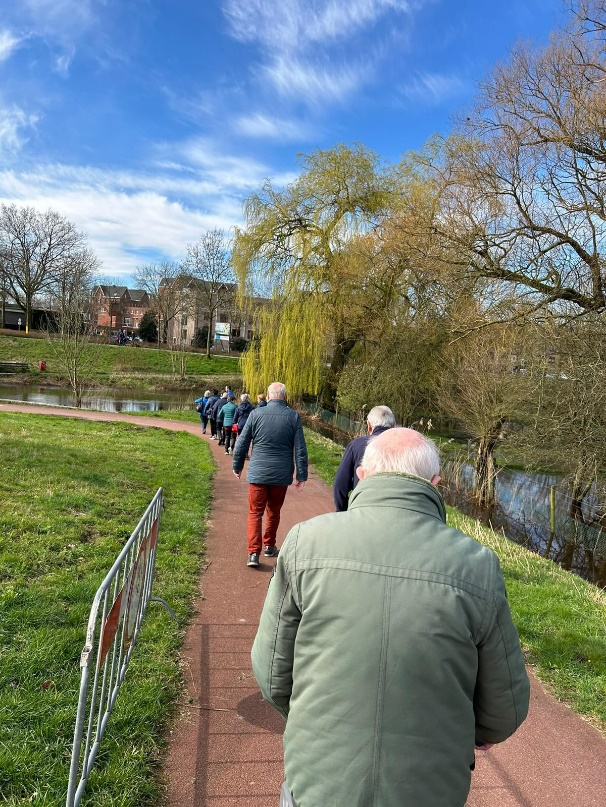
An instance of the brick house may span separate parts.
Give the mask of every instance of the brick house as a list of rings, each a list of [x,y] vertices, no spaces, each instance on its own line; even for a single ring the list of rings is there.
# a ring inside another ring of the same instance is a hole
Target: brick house
[[[93,292],[93,314],[96,318],[96,332],[110,334],[116,331],[123,330],[127,333],[137,332],[143,314],[151,308],[148,293],[140,289],[130,289],[124,286],[108,285],[102,285],[96,287]]]

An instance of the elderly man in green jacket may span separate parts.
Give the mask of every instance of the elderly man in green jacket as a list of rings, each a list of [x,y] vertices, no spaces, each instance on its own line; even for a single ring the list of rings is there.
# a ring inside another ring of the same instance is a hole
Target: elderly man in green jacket
[[[298,807],[463,807],[469,791],[475,748],[505,741],[527,717],[529,686],[516,629],[512,621],[498,559],[492,551],[446,524],[445,507],[435,486],[439,480],[439,456],[434,443],[412,429],[391,428],[369,442],[358,474],[361,480],[351,496],[347,511],[320,516],[295,526],[285,539],[269,589],[252,652],[253,670],[264,697],[286,718],[284,741],[286,782]]]

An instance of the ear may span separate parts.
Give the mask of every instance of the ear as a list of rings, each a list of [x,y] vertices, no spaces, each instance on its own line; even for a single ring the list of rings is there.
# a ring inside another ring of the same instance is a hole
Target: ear
[[[364,479],[366,475],[366,473],[362,467],[358,466],[356,469],[356,474],[358,478],[360,481]]]
[[[437,487],[438,483],[440,482],[441,478],[439,475],[434,475],[430,481],[431,484]]]

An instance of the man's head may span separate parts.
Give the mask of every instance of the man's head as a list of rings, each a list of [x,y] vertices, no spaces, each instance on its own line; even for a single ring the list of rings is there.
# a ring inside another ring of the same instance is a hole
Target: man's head
[[[393,428],[396,424],[395,417],[389,407],[380,405],[374,407],[368,412],[367,419],[368,432],[371,433],[376,427]]]
[[[403,428],[391,428],[369,440],[364,453],[361,466],[356,470],[360,479],[382,472],[396,472],[410,474],[421,477],[437,486],[440,479],[439,475],[440,465],[438,449],[432,441],[413,429]]]
[[[269,401],[274,400],[286,400],[286,389],[285,385],[279,382],[273,382],[268,388],[267,397]]]
[[[228,397],[228,393],[227,392],[223,392],[221,396],[221,398],[226,399]]]

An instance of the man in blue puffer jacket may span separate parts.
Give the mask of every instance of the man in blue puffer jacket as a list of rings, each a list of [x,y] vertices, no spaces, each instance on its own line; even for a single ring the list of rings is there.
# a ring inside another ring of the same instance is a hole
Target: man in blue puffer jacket
[[[251,441],[254,441],[254,449],[246,477],[249,484],[249,507],[247,537],[248,547],[248,566],[258,567],[262,545],[266,557],[277,557],[276,536],[280,520],[280,513],[288,487],[292,483],[296,465],[296,488],[301,491],[308,475],[308,463],[307,452],[300,415],[286,404],[286,387],[276,381],[268,387],[268,404],[251,412],[233,453],[233,472],[239,479]],[[262,529],[262,520],[266,512],[265,532]]]

